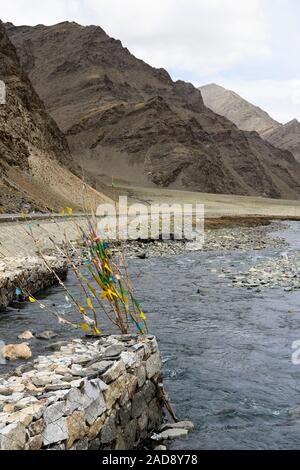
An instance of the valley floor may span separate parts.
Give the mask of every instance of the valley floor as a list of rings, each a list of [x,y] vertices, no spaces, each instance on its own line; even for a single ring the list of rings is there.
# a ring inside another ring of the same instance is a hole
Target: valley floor
[[[232,217],[242,217],[257,216],[269,218],[294,219],[300,218],[300,200],[288,200],[241,196],[202,193],[158,188],[142,188],[130,186],[117,186],[116,191],[118,195],[127,195],[131,202],[137,202],[149,204],[153,203],[160,204],[165,203],[172,204],[176,203],[187,204],[204,204],[205,208],[205,218]]]

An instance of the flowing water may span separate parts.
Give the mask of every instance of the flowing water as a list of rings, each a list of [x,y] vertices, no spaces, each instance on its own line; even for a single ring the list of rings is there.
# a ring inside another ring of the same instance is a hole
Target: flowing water
[[[183,440],[176,441],[171,446],[176,449],[298,449],[300,437],[300,367],[292,364],[292,343],[300,338],[300,291],[286,292],[282,289],[264,289],[260,292],[234,287],[226,276],[218,274],[222,268],[244,270],[256,263],[284,252],[300,249],[299,231],[300,223],[289,223],[289,228],[281,233],[291,244],[289,248],[279,250],[219,252],[193,252],[168,258],[130,260],[130,268],[138,295],[149,317],[150,329],[158,338],[164,362],[164,382],[180,419],[191,419],[195,423],[196,431]],[[0,338],[11,342],[16,340],[16,335],[25,329],[38,330],[53,329],[59,333],[58,340],[74,336],[74,331],[61,327],[43,310],[34,305],[25,304],[19,311],[11,308],[0,316]],[[44,295],[48,302],[65,311],[66,316],[72,317],[72,311],[66,303],[64,294],[58,286],[48,290]],[[33,353],[43,352],[47,343],[40,340],[32,340]],[[68,281],[69,287],[76,287],[76,280],[70,273]]]

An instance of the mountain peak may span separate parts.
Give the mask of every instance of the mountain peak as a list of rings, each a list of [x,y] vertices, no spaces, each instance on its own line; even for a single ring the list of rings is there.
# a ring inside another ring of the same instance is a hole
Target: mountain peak
[[[262,135],[265,133],[278,127],[280,124],[269,116],[270,115],[260,108],[252,104],[233,91],[227,89],[214,83],[200,87],[204,102],[206,106],[218,114],[224,116],[235,124],[236,124],[238,128],[248,131],[255,131]]]
[[[285,124],[286,128],[288,126],[300,126],[300,123],[299,122],[296,118],[292,120]]]

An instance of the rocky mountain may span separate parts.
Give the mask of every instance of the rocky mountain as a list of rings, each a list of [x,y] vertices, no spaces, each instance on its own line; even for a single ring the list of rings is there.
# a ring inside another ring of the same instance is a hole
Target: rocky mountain
[[[240,129],[250,131],[256,131],[266,140],[276,147],[291,152],[299,163],[300,161],[300,124],[296,119],[288,123],[283,125],[273,119],[264,111],[260,108],[250,103],[232,91],[215,84],[210,84],[200,87],[203,98],[205,104],[215,112],[229,119],[237,125]]]
[[[67,141],[55,122],[49,115],[27,76],[22,69],[14,47],[8,38],[4,25],[0,22],[0,79],[5,83],[6,91],[6,102],[0,105],[0,211],[16,212],[28,209],[44,210],[49,209],[57,209],[62,206],[71,205],[75,208],[82,208],[82,181],[67,169],[72,165],[72,161]],[[85,190],[88,205],[102,200],[102,196],[86,185]]]
[[[262,135],[279,127],[280,123],[271,118],[269,114],[246,100],[233,91],[224,88],[216,84],[209,84],[199,88],[201,92],[205,105],[216,113],[227,118],[235,124],[240,129],[247,131],[255,131]]]
[[[260,138],[256,132],[245,132],[237,128],[232,122],[208,109],[203,102],[201,94],[193,85],[181,81],[173,82],[166,70],[153,68],[135,57],[117,40],[111,38],[98,26],[82,26],[75,23],[65,22],[54,26],[39,25],[34,27],[6,25],[7,31],[18,52],[22,64],[48,110],[66,136],[76,165],[82,165],[88,175],[98,183],[111,182],[111,178],[127,184],[183,188],[207,192],[294,198],[298,198],[300,193],[300,166],[289,152],[279,150]]]
[[[300,162],[300,124],[298,120],[294,119],[286,124],[278,127],[272,131],[265,134],[264,137],[268,141],[275,146],[282,149],[290,151],[294,156],[297,161]]]

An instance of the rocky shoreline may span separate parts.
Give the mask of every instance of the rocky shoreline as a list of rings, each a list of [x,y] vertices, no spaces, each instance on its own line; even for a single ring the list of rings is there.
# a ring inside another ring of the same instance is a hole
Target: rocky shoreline
[[[22,258],[2,258],[0,262],[0,310],[6,307],[13,301],[19,300],[19,297],[23,298],[24,293],[33,295],[42,290],[57,283],[57,281],[54,272],[62,279],[66,279],[68,268],[67,260],[52,256],[45,257],[47,263],[51,269],[48,268],[46,264],[40,257],[27,257]]]
[[[263,288],[269,288],[273,289],[278,288],[282,288],[286,291],[291,291],[300,289],[300,252],[293,252],[292,256],[287,254],[266,260],[252,267],[247,272],[240,272],[237,274],[229,274],[229,278],[231,279],[234,286],[243,288],[260,290]]]
[[[283,225],[274,222],[269,225],[265,225],[249,227],[238,227],[238,226],[214,229],[205,229],[204,243],[184,240],[169,240],[163,241],[159,240],[139,241],[127,241],[124,245],[124,249],[125,253],[128,258],[149,258],[161,256],[171,256],[180,254],[191,251],[232,251],[241,250],[245,251],[252,250],[262,250],[268,248],[281,248],[287,246],[287,243],[280,237],[272,235],[273,232],[284,227]],[[116,255],[121,245],[117,243],[111,243],[112,251]]]
[[[121,450],[136,448],[148,439],[153,448],[159,445],[164,448],[164,442],[173,438],[186,436],[193,427],[191,422],[164,424],[164,407],[166,400],[161,377],[161,361],[158,346],[155,337],[130,335],[116,336],[111,335],[92,341],[85,341],[78,339],[60,347],[58,351],[48,356],[40,356],[32,362],[19,367],[0,379],[0,450],[37,450],[41,449],[64,450],[112,449]]]

